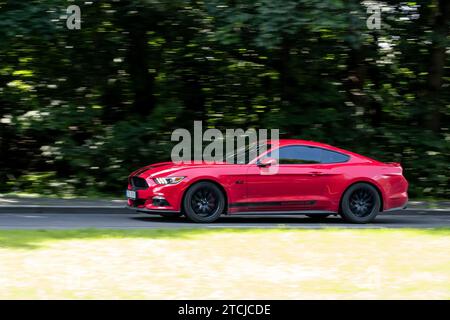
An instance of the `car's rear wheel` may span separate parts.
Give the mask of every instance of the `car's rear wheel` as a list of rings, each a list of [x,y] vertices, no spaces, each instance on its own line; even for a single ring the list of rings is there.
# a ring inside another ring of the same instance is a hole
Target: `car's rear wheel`
[[[197,183],[190,187],[186,193],[183,201],[184,211],[187,217],[194,222],[205,223],[209,223],[217,220],[224,211],[225,207],[225,197],[222,191],[213,183],[204,181]]]
[[[319,213],[315,214],[307,214],[306,216],[314,220],[322,220],[328,217],[331,214],[326,214]]]
[[[381,206],[381,202],[380,197],[375,187],[366,183],[356,183],[349,188],[345,193],[342,199],[341,206],[341,215],[346,221],[354,223],[367,223],[373,221],[380,210]]]

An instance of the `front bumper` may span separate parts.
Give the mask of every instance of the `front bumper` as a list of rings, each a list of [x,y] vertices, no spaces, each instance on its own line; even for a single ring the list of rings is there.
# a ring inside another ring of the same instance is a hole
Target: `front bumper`
[[[128,208],[140,211],[153,213],[152,212],[160,213],[162,212],[175,213],[179,213],[181,210],[181,200],[187,185],[184,181],[174,185],[160,185],[150,180],[147,180],[148,186],[147,188],[137,188],[129,184],[128,186],[128,190],[132,190],[136,192],[136,199],[128,199]]]

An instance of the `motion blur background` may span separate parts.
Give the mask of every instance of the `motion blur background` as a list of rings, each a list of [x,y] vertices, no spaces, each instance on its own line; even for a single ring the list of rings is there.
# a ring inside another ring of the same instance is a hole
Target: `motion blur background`
[[[32,193],[61,196],[120,196],[130,171],[146,164],[169,159],[171,150],[170,133],[175,128],[191,128],[194,120],[204,120],[204,127],[229,128],[279,128],[281,137],[310,139],[336,145],[380,160],[401,162],[410,183],[410,196],[416,198],[447,198],[450,190],[450,1],[442,0],[400,2],[396,1],[314,0],[215,0],[193,1],[168,0],[84,1],[43,0],[38,1],[0,0],[0,193]],[[71,3],[80,6],[82,23],[80,30],[69,30],[66,25],[66,9]],[[383,6],[381,28],[372,30],[367,27],[367,7],[369,3]]]

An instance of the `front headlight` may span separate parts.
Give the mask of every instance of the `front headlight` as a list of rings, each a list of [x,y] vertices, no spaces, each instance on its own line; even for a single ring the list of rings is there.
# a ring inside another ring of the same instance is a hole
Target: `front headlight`
[[[182,181],[185,177],[166,177],[164,178],[154,178],[153,180],[158,184],[164,185],[169,184],[176,184]]]

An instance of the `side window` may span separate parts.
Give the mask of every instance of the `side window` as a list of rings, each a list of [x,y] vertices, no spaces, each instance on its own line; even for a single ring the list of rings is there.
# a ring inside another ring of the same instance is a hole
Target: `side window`
[[[345,162],[349,160],[349,156],[334,151],[308,146],[287,146],[279,148],[279,164],[317,164],[336,163]],[[265,157],[273,157],[272,153],[268,153]]]
[[[288,147],[283,147],[279,149],[279,164],[315,164],[320,163],[321,149],[305,146],[286,146]],[[268,155],[269,157],[272,155]]]
[[[321,162],[322,163],[337,163],[344,162],[348,161],[349,157],[350,156],[336,152],[328,150],[322,149]]]

